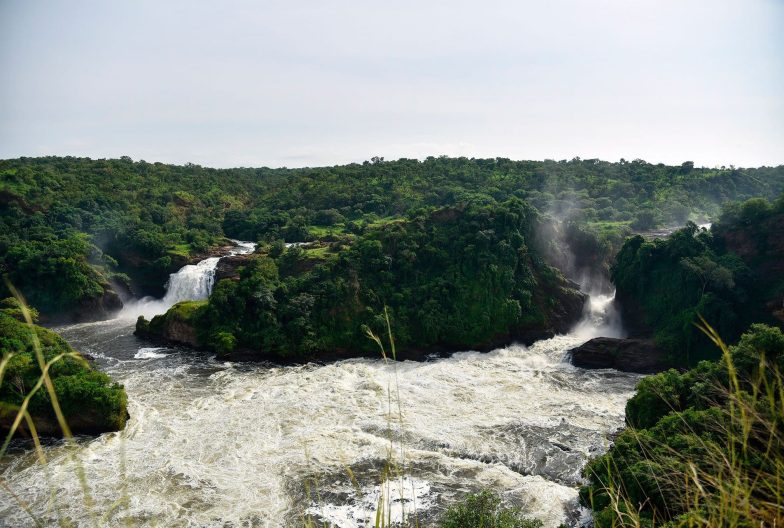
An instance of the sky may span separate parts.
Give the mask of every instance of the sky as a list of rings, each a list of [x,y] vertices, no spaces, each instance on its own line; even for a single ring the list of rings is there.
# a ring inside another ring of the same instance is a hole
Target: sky
[[[298,167],[360,162],[378,156],[393,159],[444,155],[522,159],[621,158],[678,164],[689,159],[702,166],[755,166],[784,164],[784,0],[720,0],[376,1],[288,0],[164,1],[0,0],[0,158],[47,155],[118,157],[219,167],[255,166]]]

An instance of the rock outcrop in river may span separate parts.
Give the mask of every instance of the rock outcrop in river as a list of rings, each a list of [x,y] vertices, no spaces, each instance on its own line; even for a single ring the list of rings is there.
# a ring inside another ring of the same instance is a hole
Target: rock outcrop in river
[[[588,369],[598,369],[611,368],[626,372],[632,372],[644,374],[652,374],[665,370],[670,366],[665,353],[649,339],[624,339],[605,337],[598,337],[568,351],[570,362],[575,366]]]
[[[576,285],[547,263],[533,243],[540,219],[536,210],[516,199],[502,205],[443,208],[405,221],[391,222],[363,234],[347,246],[335,248],[320,245],[304,248],[292,247],[277,255],[265,252],[242,259],[229,257],[224,268],[218,262],[218,281],[207,304],[181,304],[149,321],[140,319],[136,332],[149,338],[204,347],[217,353],[219,357],[282,361],[319,360],[379,355],[378,345],[368,338],[368,330],[386,337],[388,316],[399,357],[422,358],[429,354],[465,350],[489,350],[516,341],[527,343],[568,331],[582,315],[586,297]]]

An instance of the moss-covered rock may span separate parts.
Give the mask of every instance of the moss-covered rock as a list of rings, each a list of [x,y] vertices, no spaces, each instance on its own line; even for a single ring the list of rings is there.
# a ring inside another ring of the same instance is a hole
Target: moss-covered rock
[[[0,433],[7,435],[23,402],[35,388],[42,374],[38,358],[39,351],[46,363],[53,362],[48,372],[65,419],[74,434],[99,434],[104,432],[122,430],[128,417],[126,393],[121,385],[112,382],[108,375],[95,369],[64,340],[54,332],[36,325],[31,326],[24,322],[21,308],[14,299],[7,299],[0,304],[0,349],[5,366],[0,387]],[[29,400],[28,411],[40,436],[62,436],[49,394],[45,387],[40,387]],[[23,421],[18,434],[29,434],[28,425]]]
[[[142,316],[138,317],[135,335],[145,338],[169,343],[180,344],[196,348],[200,348],[205,345],[199,337],[198,324],[198,316],[202,314],[207,305],[207,301],[184,301],[176,304],[164,314],[154,316],[149,322]]]

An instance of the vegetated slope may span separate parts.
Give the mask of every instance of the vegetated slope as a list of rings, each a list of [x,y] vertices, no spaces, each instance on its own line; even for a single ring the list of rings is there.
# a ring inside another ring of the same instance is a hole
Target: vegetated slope
[[[207,303],[183,303],[149,322],[141,320],[137,328],[141,334],[205,346],[221,354],[250,359],[294,360],[378,353],[374,344],[366,337],[366,327],[380,334],[385,331],[384,307],[388,307],[400,355],[459,349],[487,349],[514,339],[529,341],[556,332],[565,332],[580,317],[585,297],[558,272],[532,246],[541,218],[533,207],[515,198],[500,205],[447,207],[369,229],[348,245],[334,244],[332,250],[290,248],[285,251],[278,244],[264,248],[265,254],[251,257],[237,280],[220,280]]]
[[[0,384],[0,434],[4,437],[10,430],[25,399],[38,387],[37,391],[32,395],[27,408],[39,435],[54,436],[62,435],[46,386],[38,386],[42,374],[35,348],[39,346],[45,364],[52,362],[48,372],[65,419],[72,432],[94,434],[123,429],[127,418],[126,395],[122,386],[112,382],[107,375],[94,369],[80,356],[56,333],[35,325],[25,324],[20,307],[15,299],[9,298],[0,302],[0,352],[3,362],[2,376]],[[23,419],[19,430],[29,434],[27,423]]]
[[[760,198],[729,206],[708,232],[700,230],[693,224],[672,234],[669,238],[647,241],[639,236],[628,239],[618,254],[612,274],[617,289],[616,298],[622,308],[625,324],[637,333],[652,333],[658,345],[668,352],[674,365],[694,365],[699,359],[716,358],[717,348],[694,326],[700,313],[727,341],[733,342],[750,323],[759,322],[781,325],[784,321],[784,194],[771,204]]]
[[[597,528],[621,526],[780,526],[784,517],[784,489],[781,484],[784,471],[784,338],[780,329],[756,323],[719,361],[701,363],[694,369],[681,373],[672,370],[643,379],[638,386],[638,393],[627,403],[626,414],[629,427],[620,433],[608,453],[591,461],[583,472],[590,483],[581,490],[581,501],[593,509]]]
[[[426,209],[469,203],[493,204],[518,196],[541,210],[569,218],[583,226],[590,225],[600,238],[613,236],[630,224],[641,230],[659,224],[680,224],[692,215],[713,214],[725,200],[774,195],[784,190],[784,167],[749,169],[701,169],[688,162],[680,166],[653,165],[642,161],[611,163],[596,160],[546,161],[513,161],[506,159],[428,158],[423,161],[405,159],[330,167],[297,169],[244,168],[220,170],[191,165],[179,166],[139,161],[49,157],[0,160],[0,268],[43,315],[88,317],[91,312],[105,315],[119,306],[112,285],[126,284],[138,295],[160,295],[168,274],[228,236],[248,240],[283,238],[291,242],[350,232],[359,233],[369,225]]]

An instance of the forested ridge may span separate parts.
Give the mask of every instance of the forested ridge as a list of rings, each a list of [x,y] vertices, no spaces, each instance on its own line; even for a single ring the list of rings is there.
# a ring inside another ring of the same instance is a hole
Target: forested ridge
[[[0,160],[0,269],[45,316],[78,312],[86,317],[90,311],[109,312],[119,307],[114,290],[128,288],[136,295],[161,295],[167,276],[189,260],[222,243],[225,236],[249,240],[312,240],[333,234],[360,233],[368,226],[439,207],[471,203],[485,205],[503,202],[513,197],[523,199],[541,212],[566,217],[603,237],[615,237],[631,228],[644,230],[659,225],[680,225],[686,220],[715,215],[724,201],[760,196],[771,197],[784,190],[784,167],[707,169],[694,167],[690,161],[676,167],[637,161],[612,163],[597,160],[527,161],[431,157],[422,161],[407,159],[388,161],[378,158],[360,164],[304,169],[268,168],[209,169],[192,164],[181,166],[122,159],[101,160],[67,157],[47,157]]]
[[[226,356],[241,350],[246,359],[298,360],[377,352],[365,329],[383,334],[387,316],[391,319],[399,352],[471,349],[486,349],[517,339],[529,341],[557,332],[566,332],[582,312],[584,296],[532,247],[541,218],[535,209],[517,198],[499,205],[448,207],[371,228],[347,245],[338,242],[324,248],[306,250],[296,247],[284,249],[281,244],[262,246],[260,253],[248,259],[237,280],[219,280],[208,302],[184,302],[148,323],[140,320],[139,332],[154,337],[174,337],[172,326],[185,325],[198,330],[197,343]]]
[[[658,345],[668,352],[674,366],[695,365],[700,359],[715,358],[718,352],[714,344],[693,326],[700,315],[709,321],[724,339],[733,343],[751,323],[778,324],[784,323],[784,194],[772,202],[759,198],[728,205],[708,231],[691,224],[665,238],[648,241],[638,235],[627,240],[616,257],[612,272],[612,279],[617,288],[616,298],[622,308],[626,326],[633,332],[653,333]]]
[[[207,300],[178,303],[165,314],[136,323],[138,335],[206,348],[225,358],[297,362],[379,354],[368,332],[382,335],[391,325],[399,357],[421,358],[433,352],[491,348],[515,340],[527,342],[569,329],[582,313],[585,296],[565,275],[578,276],[575,261],[612,279],[629,331],[652,339],[679,368],[643,379],[626,409],[627,423],[608,452],[588,464],[580,500],[594,511],[597,526],[720,525],[744,526],[755,517],[777,520],[781,514],[782,380],[784,297],[784,168],[716,169],[591,160],[518,162],[502,159],[431,158],[300,169],[222,169],[81,158],[24,158],[0,162],[0,263],[2,275],[46,316],[107,314],[121,306],[117,292],[161,295],[168,274],[236,238],[260,243],[254,254],[238,258]],[[39,337],[45,361],[66,354],[50,372],[67,418],[87,433],[120,429],[127,418],[125,392],[83,360],[55,333],[23,324],[19,302],[10,298],[0,305],[0,325],[7,370],[0,386],[4,430],[41,372],[31,335]],[[31,413],[52,434],[58,434],[45,392],[31,400]],[[658,227],[686,225],[665,238],[629,234]],[[693,221],[714,220],[708,230]],[[724,349],[718,336],[735,345]],[[310,241],[304,247],[284,243]]]

